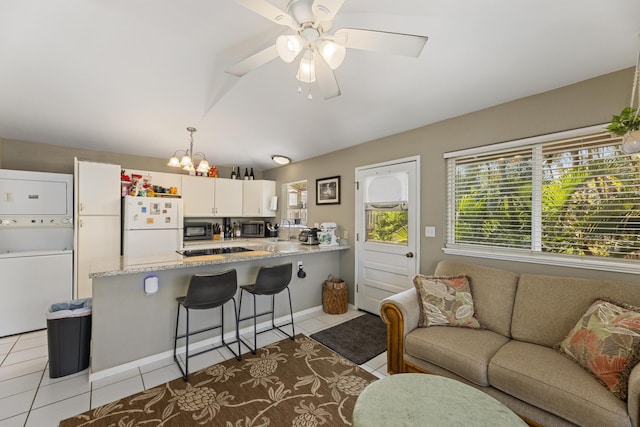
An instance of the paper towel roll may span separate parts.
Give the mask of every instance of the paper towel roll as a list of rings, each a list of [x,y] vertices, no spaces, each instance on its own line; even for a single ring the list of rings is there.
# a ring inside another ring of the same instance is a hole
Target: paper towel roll
[[[276,196],[271,197],[270,210],[274,210],[273,211],[277,210],[277,205],[278,197]]]

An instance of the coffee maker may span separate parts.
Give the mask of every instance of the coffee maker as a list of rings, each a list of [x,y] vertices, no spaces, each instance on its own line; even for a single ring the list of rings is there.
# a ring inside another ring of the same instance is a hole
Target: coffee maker
[[[337,224],[334,222],[324,222],[320,224],[320,230],[318,234],[318,239],[321,246],[335,246],[339,245],[335,232],[337,228]]]

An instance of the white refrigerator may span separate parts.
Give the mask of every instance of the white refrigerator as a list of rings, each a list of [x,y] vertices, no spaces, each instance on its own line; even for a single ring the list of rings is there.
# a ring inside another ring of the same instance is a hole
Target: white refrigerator
[[[183,229],[182,200],[178,198],[148,197],[125,196],[123,200],[123,248],[122,255],[127,256],[141,256],[163,254],[174,252],[182,247]]]

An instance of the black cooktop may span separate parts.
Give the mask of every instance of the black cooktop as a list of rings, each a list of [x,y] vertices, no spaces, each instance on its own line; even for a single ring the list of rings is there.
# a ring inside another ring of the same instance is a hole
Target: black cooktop
[[[252,251],[252,249],[241,247],[227,247],[223,248],[218,248],[198,249],[182,250],[178,250],[177,253],[187,257],[208,255],[223,254],[236,253],[243,252]]]

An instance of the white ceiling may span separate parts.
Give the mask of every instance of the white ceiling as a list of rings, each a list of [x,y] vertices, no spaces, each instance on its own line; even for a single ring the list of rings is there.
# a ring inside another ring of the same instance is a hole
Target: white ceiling
[[[325,102],[312,86],[313,101],[297,93],[296,65],[275,60],[239,79],[224,72],[230,65],[272,43],[283,28],[229,0],[1,0],[0,5],[0,138],[5,138],[164,158],[188,146],[187,126],[196,126],[195,151],[203,151],[212,165],[227,166],[234,164],[266,169],[274,166],[269,157],[274,153],[286,154],[297,161],[635,65],[640,40],[640,0],[346,0],[333,28],[354,27],[425,35],[430,38],[418,60],[350,49],[342,66],[335,73],[343,95]],[[271,0],[274,5],[285,9],[288,0]]]

